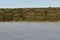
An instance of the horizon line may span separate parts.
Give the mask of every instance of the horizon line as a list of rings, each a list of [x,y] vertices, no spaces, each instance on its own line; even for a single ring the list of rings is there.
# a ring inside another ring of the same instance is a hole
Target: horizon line
[[[52,7],[48,6],[50,7],[0,7],[1,8],[60,8],[60,7]]]

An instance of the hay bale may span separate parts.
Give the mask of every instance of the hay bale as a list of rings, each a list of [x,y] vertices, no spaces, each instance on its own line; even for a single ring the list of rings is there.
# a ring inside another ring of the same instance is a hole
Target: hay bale
[[[14,21],[22,21],[22,18],[18,17],[14,17],[13,20]]]

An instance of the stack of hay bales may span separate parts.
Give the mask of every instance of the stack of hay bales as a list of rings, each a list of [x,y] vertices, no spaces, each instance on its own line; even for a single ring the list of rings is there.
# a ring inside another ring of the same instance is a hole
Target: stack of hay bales
[[[55,21],[59,21],[58,20],[60,21],[60,8],[17,8],[13,9],[0,9],[0,21],[53,21],[51,22]]]
[[[38,9],[40,8],[36,9],[36,13],[35,11],[36,15],[36,21],[45,21],[46,14],[45,11],[47,9],[42,8]]]
[[[32,12],[35,10],[32,8],[33,9],[27,8],[25,10],[24,8],[25,20],[26,21],[34,21],[34,14],[36,13]]]
[[[3,21],[3,12],[1,8],[0,11],[0,21]]]
[[[3,21],[13,21],[13,14],[10,9],[4,9],[3,16]]]
[[[25,21],[45,21],[45,17],[46,15],[45,10],[47,9],[43,8],[26,8],[24,9],[25,13],[24,11],[25,15]]]
[[[60,21],[60,8],[58,8],[56,9],[57,17],[58,19],[56,20]]]
[[[18,9],[14,9],[13,12],[13,16],[14,16],[13,20],[16,21],[23,21],[23,16],[24,18],[23,14],[24,15],[23,11],[24,12],[22,8]]]
[[[56,9],[54,8],[48,8],[47,11],[47,18],[46,16],[47,20],[48,21],[57,21],[57,16]]]
[[[19,21],[20,19],[20,14],[18,10],[17,9],[13,9],[13,17],[14,15],[13,21]]]

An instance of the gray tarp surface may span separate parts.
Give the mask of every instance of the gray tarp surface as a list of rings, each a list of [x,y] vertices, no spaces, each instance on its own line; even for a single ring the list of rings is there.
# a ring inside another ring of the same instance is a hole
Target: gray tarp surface
[[[58,23],[50,23],[52,22],[48,23],[45,23],[41,22],[43,23],[33,22],[4,22],[6,23],[2,22],[0,24],[0,40],[60,40],[60,23],[56,22]]]

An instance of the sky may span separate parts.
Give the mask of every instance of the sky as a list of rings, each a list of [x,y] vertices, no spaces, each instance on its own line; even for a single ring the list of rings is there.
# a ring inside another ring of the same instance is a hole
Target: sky
[[[33,7],[60,7],[60,0],[0,0],[0,8],[20,8]]]

